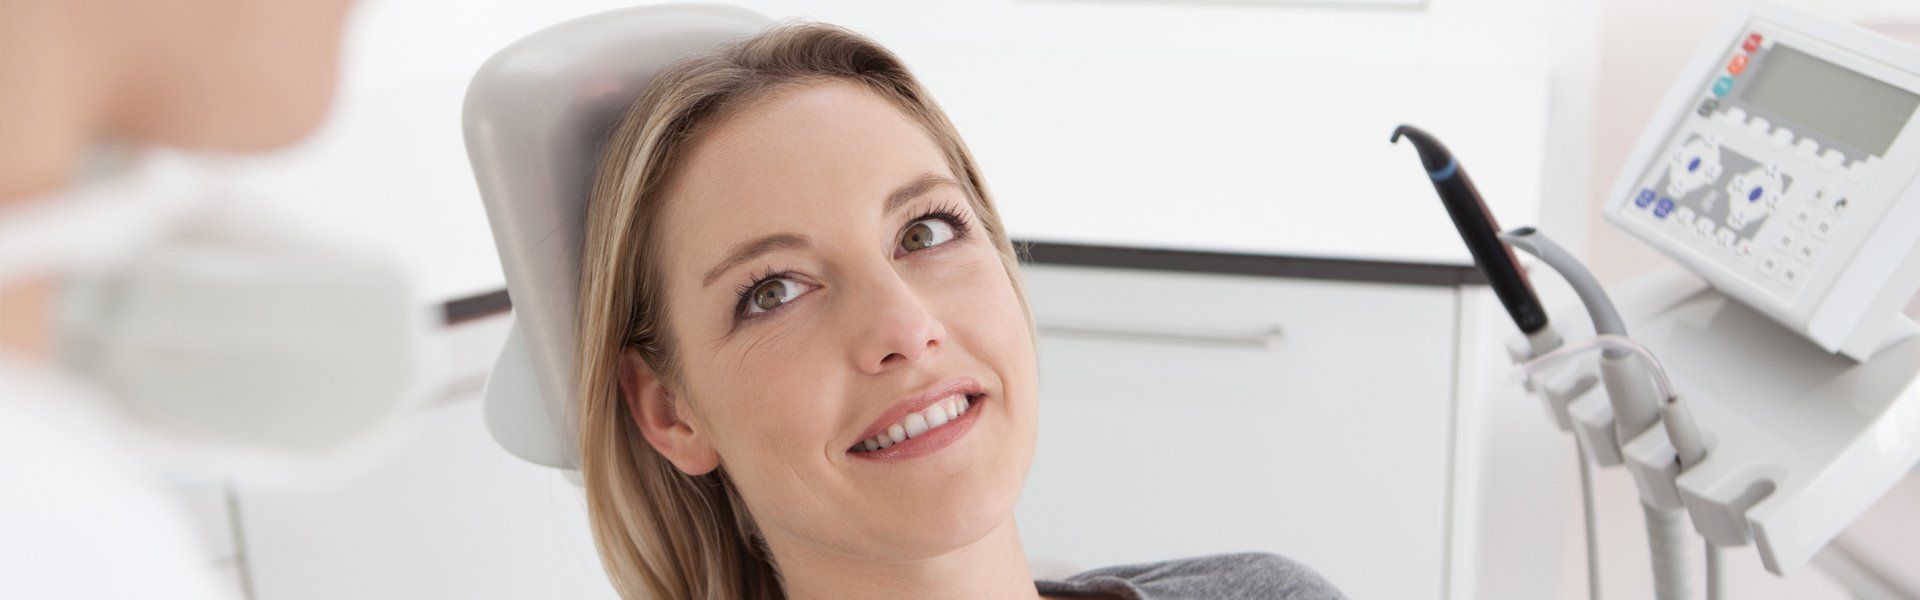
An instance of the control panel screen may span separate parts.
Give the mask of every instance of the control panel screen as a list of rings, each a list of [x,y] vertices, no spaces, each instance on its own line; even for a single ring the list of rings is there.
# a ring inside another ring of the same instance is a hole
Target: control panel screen
[[[1883,155],[1920,105],[1920,96],[1781,44],[1771,48],[1765,61],[1760,61],[1741,95],[1747,103],[1870,154]]]

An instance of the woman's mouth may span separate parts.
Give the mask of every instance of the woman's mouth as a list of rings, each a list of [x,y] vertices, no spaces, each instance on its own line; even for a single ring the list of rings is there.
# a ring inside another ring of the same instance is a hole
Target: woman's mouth
[[[940,450],[966,434],[975,421],[985,398],[985,394],[955,394],[908,415],[875,436],[864,440],[847,450],[852,456],[874,460],[892,460],[916,457]]]

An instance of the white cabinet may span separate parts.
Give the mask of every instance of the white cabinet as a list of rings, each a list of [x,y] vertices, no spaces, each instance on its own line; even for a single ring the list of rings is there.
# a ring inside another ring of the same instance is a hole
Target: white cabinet
[[[1355,598],[1437,598],[1443,593],[1457,295],[1455,288],[1030,265],[1025,270],[1026,288],[1042,333],[1040,360],[1041,422],[1037,454],[1017,516],[1030,559],[1085,568],[1234,551],[1274,551],[1309,565]],[[1271,346],[1260,344],[1277,327]]]

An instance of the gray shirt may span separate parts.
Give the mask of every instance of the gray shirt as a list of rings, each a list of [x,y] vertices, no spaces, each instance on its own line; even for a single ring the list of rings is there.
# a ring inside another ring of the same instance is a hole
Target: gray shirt
[[[1041,595],[1074,598],[1119,598],[1129,600],[1207,599],[1212,600],[1268,600],[1345,599],[1334,586],[1304,565],[1272,553],[1244,552],[1204,556],[1160,562],[1106,567],[1085,572],[1059,580],[1035,580]]]

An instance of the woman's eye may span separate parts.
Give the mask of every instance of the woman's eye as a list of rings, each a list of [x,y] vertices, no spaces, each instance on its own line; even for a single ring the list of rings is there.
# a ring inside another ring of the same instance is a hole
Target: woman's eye
[[[803,284],[790,279],[778,278],[768,280],[753,289],[747,303],[747,312],[751,314],[765,312],[773,310],[804,293]]]
[[[910,252],[945,243],[956,237],[952,225],[943,220],[936,218],[929,218],[914,223],[906,231],[901,241],[901,247]]]

